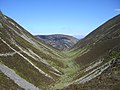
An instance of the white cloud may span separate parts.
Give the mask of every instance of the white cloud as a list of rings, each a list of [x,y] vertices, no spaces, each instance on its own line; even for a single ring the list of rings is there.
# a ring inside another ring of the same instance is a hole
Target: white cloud
[[[119,9],[115,9],[115,11],[120,12],[120,7]]]

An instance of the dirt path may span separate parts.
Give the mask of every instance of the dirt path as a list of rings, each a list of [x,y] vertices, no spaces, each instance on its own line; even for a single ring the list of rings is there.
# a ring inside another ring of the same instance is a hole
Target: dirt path
[[[24,79],[22,78],[18,75],[11,69],[3,64],[0,63],[0,71],[3,73],[17,84],[21,87],[26,90],[41,90],[35,86]]]

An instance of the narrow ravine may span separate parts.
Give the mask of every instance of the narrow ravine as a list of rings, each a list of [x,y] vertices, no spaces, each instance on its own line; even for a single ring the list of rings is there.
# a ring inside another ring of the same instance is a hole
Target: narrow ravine
[[[22,88],[26,90],[40,90],[40,89],[27,81],[15,73],[16,72],[3,64],[0,63],[0,71],[3,73],[12,80],[18,85]]]

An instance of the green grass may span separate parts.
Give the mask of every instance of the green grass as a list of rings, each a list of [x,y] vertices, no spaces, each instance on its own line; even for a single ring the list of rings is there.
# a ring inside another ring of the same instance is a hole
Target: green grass
[[[78,70],[79,72],[80,66],[76,63],[74,62],[73,58],[70,58],[72,57],[67,54],[69,54],[73,55],[69,52],[65,52],[67,51],[61,53],[65,53],[63,54],[67,57],[65,58],[64,58],[60,61],[65,63],[64,64],[65,67],[60,70],[64,73],[55,84],[51,85],[51,90],[61,89],[65,87],[65,85],[67,85],[72,82],[75,77],[76,77],[77,73]]]

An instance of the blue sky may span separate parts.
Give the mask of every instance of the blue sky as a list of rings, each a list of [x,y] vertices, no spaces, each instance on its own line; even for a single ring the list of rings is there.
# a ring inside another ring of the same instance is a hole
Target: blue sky
[[[114,16],[118,14],[120,14],[120,0],[0,0],[0,8],[4,14],[10,17],[16,21],[21,25],[27,30],[33,34],[35,35],[40,34],[59,34],[78,35],[85,35],[92,31],[99,26]]]

